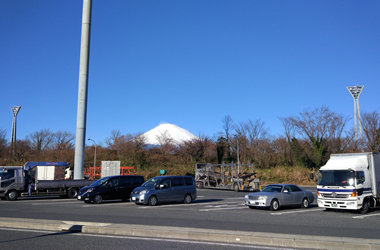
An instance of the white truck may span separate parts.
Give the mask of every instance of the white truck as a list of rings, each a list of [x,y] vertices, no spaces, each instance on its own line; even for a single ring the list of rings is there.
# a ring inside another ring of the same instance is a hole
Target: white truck
[[[361,213],[367,213],[369,209],[380,205],[380,153],[366,152],[368,153],[354,153],[332,154],[326,164],[320,168],[318,175],[317,191],[318,199],[318,206],[327,210],[341,209],[350,210],[357,210]]]

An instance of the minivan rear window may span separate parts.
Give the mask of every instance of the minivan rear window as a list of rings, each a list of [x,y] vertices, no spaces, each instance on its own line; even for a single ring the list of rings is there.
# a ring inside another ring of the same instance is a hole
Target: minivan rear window
[[[141,176],[136,176],[134,177],[133,178],[133,184],[143,184],[144,182],[144,178]]]
[[[189,184],[189,186],[193,185],[193,178],[188,176],[187,178],[186,176],[184,177],[185,181],[185,185],[188,186]]]
[[[183,177],[174,177],[172,182],[172,186],[183,186],[184,184]]]

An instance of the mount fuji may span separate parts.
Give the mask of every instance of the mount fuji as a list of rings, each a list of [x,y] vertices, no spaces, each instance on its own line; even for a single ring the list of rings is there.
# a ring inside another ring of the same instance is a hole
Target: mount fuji
[[[173,124],[165,123],[164,123],[143,134],[143,136],[145,136],[147,144],[153,146],[159,146],[165,143],[164,142],[164,141],[169,142],[174,145],[179,145],[186,141],[190,141],[191,140],[199,138],[188,131]]]

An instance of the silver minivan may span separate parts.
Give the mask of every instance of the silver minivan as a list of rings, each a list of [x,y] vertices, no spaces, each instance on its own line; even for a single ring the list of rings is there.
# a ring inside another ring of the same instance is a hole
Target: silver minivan
[[[134,189],[131,194],[131,200],[137,204],[149,204],[150,206],[154,206],[158,203],[175,202],[180,201],[186,204],[191,203],[191,201],[196,199],[197,195],[194,178],[191,176],[158,176],[150,179],[140,186]]]

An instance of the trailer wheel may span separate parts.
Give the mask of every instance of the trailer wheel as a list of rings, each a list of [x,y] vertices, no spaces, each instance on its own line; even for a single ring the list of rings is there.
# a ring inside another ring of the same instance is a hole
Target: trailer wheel
[[[235,183],[234,186],[234,190],[235,192],[239,192],[239,187],[237,183]]]
[[[71,189],[67,191],[67,196],[72,199],[72,198],[76,198],[78,194],[78,189],[76,188],[71,188]]]
[[[13,190],[9,191],[6,195],[6,199],[12,201],[17,199],[18,197],[18,192],[16,190]]]

